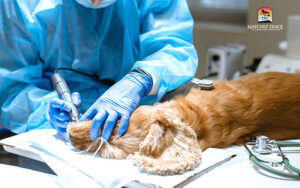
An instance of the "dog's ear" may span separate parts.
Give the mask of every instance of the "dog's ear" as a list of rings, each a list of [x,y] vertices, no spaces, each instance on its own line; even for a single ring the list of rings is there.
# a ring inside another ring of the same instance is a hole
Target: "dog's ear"
[[[170,129],[167,127],[162,126],[160,123],[156,122],[150,125],[149,131],[143,142],[139,145],[139,153],[143,154],[143,155],[156,157],[160,156],[166,147],[171,143],[173,139],[173,135],[171,133]]]
[[[183,122],[172,114],[165,111],[159,110],[153,117],[152,124],[150,125],[148,134],[145,139],[140,145],[139,151],[134,154],[129,156],[140,169],[146,172],[164,175],[182,173],[188,170],[192,169],[197,165],[201,158],[201,150],[199,146],[197,141],[197,137],[195,131],[187,124]]]

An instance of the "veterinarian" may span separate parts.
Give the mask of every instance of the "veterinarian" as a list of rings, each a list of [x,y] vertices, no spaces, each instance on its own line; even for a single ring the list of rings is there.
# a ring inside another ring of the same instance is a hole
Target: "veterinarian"
[[[67,113],[71,110],[70,105],[59,99],[50,82],[51,76],[56,69],[63,68],[58,71],[66,80],[73,95],[73,102],[77,107],[81,106],[82,116],[80,120],[93,119],[91,130],[91,139],[95,140],[102,123],[106,120],[102,136],[105,141],[109,138],[118,118],[122,120],[117,134],[122,135],[126,132],[130,115],[139,104],[152,104],[160,99],[166,92],[178,87],[193,77],[197,67],[197,56],[192,41],[193,22],[186,0],[25,0],[0,0],[0,94],[1,118],[0,123],[5,127],[15,133],[22,133],[34,129],[56,128],[66,138],[66,130],[70,117]]]

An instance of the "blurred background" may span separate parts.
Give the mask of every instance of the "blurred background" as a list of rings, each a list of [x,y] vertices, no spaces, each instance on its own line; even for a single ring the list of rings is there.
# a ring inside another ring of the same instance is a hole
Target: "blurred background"
[[[270,54],[275,54],[281,56],[286,56],[287,50],[288,27],[295,27],[290,29],[290,35],[290,40],[299,42],[298,47],[300,42],[299,38],[300,32],[299,21],[300,9],[300,0],[215,0],[188,0],[190,9],[195,22],[194,29],[194,43],[198,53],[199,59],[199,64],[196,77],[201,78],[209,75],[208,66],[212,57],[216,60],[220,61],[220,57],[213,56],[216,54],[209,54],[209,48],[214,52],[214,46],[219,45],[225,45],[229,43],[239,44],[245,47],[245,51],[243,55],[243,66],[248,67],[252,65],[257,65],[266,56]],[[273,13],[272,23],[258,23],[258,10],[262,7],[269,7]],[[278,31],[255,31],[247,28],[250,25],[281,25],[284,27]],[[297,23],[293,23],[288,24],[289,16],[293,16],[298,15],[294,20],[298,21]],[[298,37],[298,41],[292,37]],[[230,52],[230,48],[224,51]]]

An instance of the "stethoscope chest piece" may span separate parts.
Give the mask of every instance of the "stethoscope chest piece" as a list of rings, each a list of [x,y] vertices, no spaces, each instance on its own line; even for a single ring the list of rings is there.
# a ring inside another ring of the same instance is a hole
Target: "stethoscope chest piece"
[[[268,137],[264,136],[258,136],[256,139],[256,143],[252,148],[253,151],[260,154],[268,154],[272,153],[272,148],[269,146],[268,146],[270,139],[269,141]]]

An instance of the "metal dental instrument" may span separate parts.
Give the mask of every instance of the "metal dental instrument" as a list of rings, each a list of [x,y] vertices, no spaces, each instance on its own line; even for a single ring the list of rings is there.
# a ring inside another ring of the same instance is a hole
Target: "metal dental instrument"
[[[184,187],[188,184],[200,177],[209,172],[217,167],[218,167],[225,163],[226,162],[230,161],[233,158],[237,156],[237,155],[234,154],[230,156],[212,165],[205,169],[200,171],[189,177],[180,183],[174,186],[176,188],[180,188]]]
[[[54,73],[52,77],[51,76],[51,81],[53,85],[53,86],[61,99],[65,101],[70,103],[71,105],[72,110],[69,113],[71,117],[72,121],[78,122],[79,118],[79,114],[77,108],[73,105],[70,91],[65,81],[61,75],[59,73],[55,72]]]
[[[244,147],[245,147],[249,154],[249,158],[255,165],[264,170],[270,173],[286,178],[300,180],[300,169],[297,168],[291,165],[288,159],[283,153],[281,149],[281,147],[300,147],[300,143],[298,142],[284,141],[279,141],[269,140],[268,137],[264,136],[258,136],[255,143],[255,146],[252,147],[253,151],[260,154],[264,154],[264,155],[272,152],[272,148],[277,148],[282,158],[282,161],[278,162],[268,161],[260,159],[255,155],[251,151],[247,145],[248,144],[253,144],[253,142],[245,143],[244,142]],[[288,171],[293,173],[287,173],[283,171],[277,170],[267,165],[268,163],[272,165],[270,166],[284,165]]]

